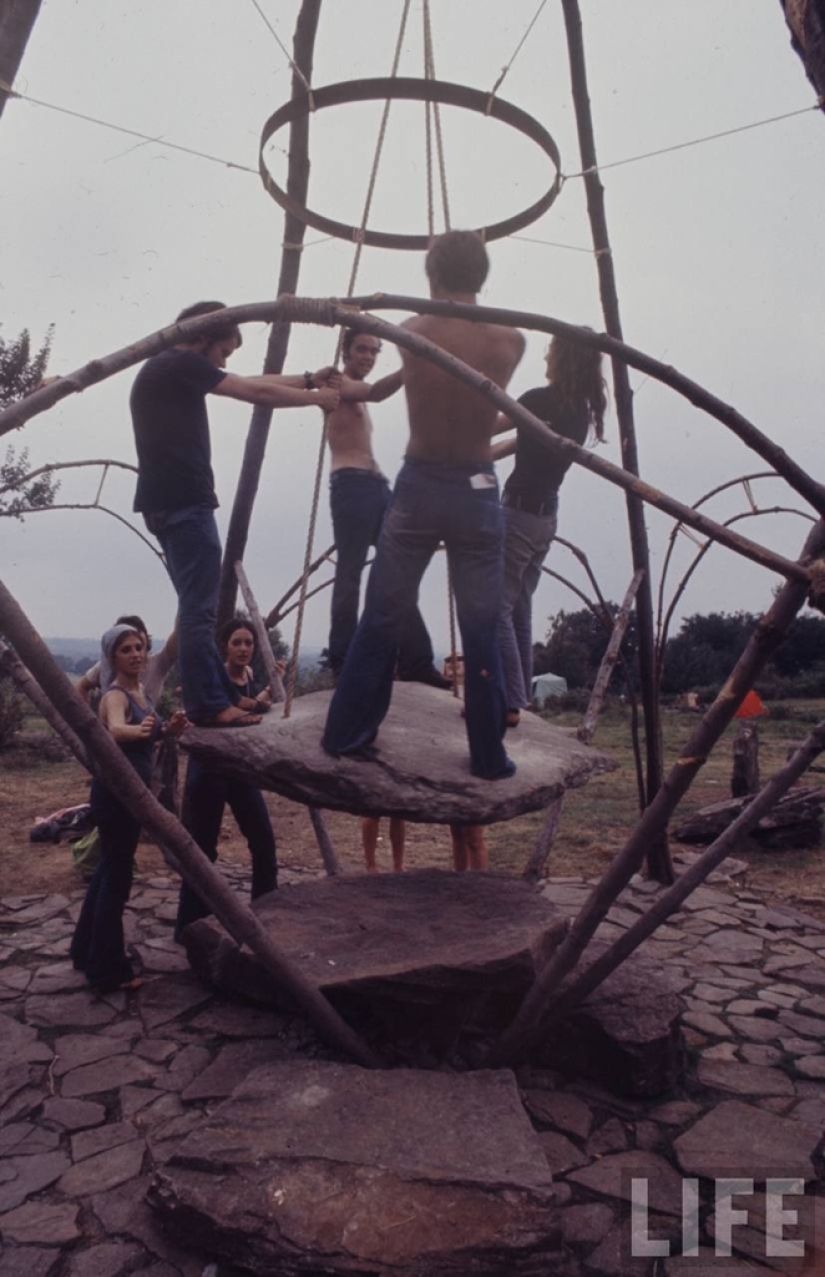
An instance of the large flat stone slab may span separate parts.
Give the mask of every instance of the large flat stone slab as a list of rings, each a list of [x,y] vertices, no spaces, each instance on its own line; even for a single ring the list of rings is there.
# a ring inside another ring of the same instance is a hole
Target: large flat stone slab
[[[492,823],[545,807],[567,789],[581,786],[594,774],[612,769],[615,764],[606,756],[578,742],[574,736],[530,714],[524,714],[518,730],[507,734],[506,747],[517,766],[515,777],[490,783],[471,776],[464,721],[460,715],[460,702],[447,693],[417,684],[395,683],[391,708],[377,738],[378,759],[371,762],[328,756],[319,745],[332,692],[322,691],[295,699],[288,720],[277,706],[255,729],[193,729],[186,732],[180,743],[203,763],[304,804],[363,815],[394,815],[422,823]]]
[[[680,1167],[685,1174],[712,1177],[811,1177],[812,1157],[821,1137],[821,1128],[775,1115],[763,1109],[737,1101],[724,1101],[711,1110],[674,1142],[674,1149]]]
[[[505,1070],[458,1075],[409,1070],[373,1071],[315,1060],[265,1066],[254,1071],[232,1096],[182,1141],[175,1154],[156,1176],[150,1199],[178,1240],[258,1274],[285,1277],[310,1271],[423,1277],[500,1272],[513,1276],[554,1271],[560,1236],[550,1173],[540,1144],[523,1109],[513,1075]]]
[[[441,1018],[450,1038],[465,1019],[488,1025],[489,1016],[511,1016],[568,926],[553,904],[528,884],[507,875],[422,870],[399,875],[355,875],[313,880],[259,898],[252,908],[280,948],[345,1015],[379,1022],[391,1038],[417,1033],[419,1010],[422,1026]],[[205,920],[187,927],[184,937],[190,960],[201,977],[226,992],[276,1007],[284,1000],[256,957],[236,945],[215,921]]]

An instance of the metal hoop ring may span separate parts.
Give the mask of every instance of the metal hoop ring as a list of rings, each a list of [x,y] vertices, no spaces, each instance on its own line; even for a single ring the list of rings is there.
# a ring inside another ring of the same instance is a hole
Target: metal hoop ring
[[[259,169],[264,186],[273,200],[305,224],[334,237],[385,248],[420,251],[429,248],[430,236],[365,230],[362,237],[359,229],[315,212],[293,198],[274,181],[266,165],[264,148],[277,131],[310,111],[354,102],[389,99],[428,102],[459,107],[492,117],[512,127],[536,143],[553,164],[556,176],[547,191],[528,208],[502,221],[475,229],[484,239],[491,240],[507,236],[533,223],[550,207],[559,193],[562,183],[560,154],[553,138],[533,117],[511,103],[475,89],[439,80],[393,77],[341,82],[312,90],[311,100],[308,94],[292,99],[273,113],[263,126],[259,152]]]

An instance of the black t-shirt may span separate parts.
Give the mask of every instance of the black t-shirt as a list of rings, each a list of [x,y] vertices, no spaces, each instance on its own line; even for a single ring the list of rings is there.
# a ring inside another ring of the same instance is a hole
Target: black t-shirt
[[[134,381],[130,401],[139,470],[134,510],[144,513],[179,509],[193,505],[217,506],[211,462],[211,449],[205,396],[227,375],[203,355],[192,350],[173,348],[147,359]]]
[[[539,505],[549,500],[558,490],[564,477],[572,462],[554,454],[525,430],[517,429],[515,468],[506,482],[504,490],[511,496],[517,496],[529,503]],[[559,398],[551,384],[528,391],[517,402],[549,425],[554,432],[579,444],[586,442],[589,425],[586,404],[582,401],[571,407],[560,403]]]

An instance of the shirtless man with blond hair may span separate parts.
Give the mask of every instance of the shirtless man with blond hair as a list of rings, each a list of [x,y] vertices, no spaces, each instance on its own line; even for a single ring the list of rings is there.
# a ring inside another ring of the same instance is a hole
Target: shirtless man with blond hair
[[[446,545],[451,569],[465,664],[465,713],[472,774],[489,779],[508,777],[516,769],[503,748],[506,713],[498,638],[502,583],[502,521],[490,442],[497,420],[496,406],[430,362],[402,350],[404,384],[408,403],[411,439],[381,533],[368,586],[364,614],[349,651],[331,704],[322,746],[333,755],[375,756],[373,742],[390,705],[395,657],[404,618],[415,601],[421,577],[441,539]],[[442,347],[505,389],[524,351],[524,337],[515,329],[448,316],[416,316],[404,326]],[[433,240],[425,265],[433,298],[474,304],[489,267],[485,246],[474,232],[452,231]]]
[[[342,346],[343,373],[340,406],[327,417],[327,432],[331,455],[330,500],[336,551],[336,571],[332,594],[330,632],[326,657],[329,668],[339,674],[358,623],[361,578],[371,546],[376,544],[391,497],[390,485],[374,457],[372,446],[373,427],[367,405],[384,401],[399,390],[404,382],[401,369],[374,382],[367,381],[382,348],[379,338],[346,329]],[[404,626],[399,649],[398,670],[400,678],[449,689],[450,684],[434,669],[432,644],[419,610],[414,604]]]

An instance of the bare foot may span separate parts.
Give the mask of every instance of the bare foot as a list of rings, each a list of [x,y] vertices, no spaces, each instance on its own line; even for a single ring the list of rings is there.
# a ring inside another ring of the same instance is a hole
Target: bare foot
[[[370,874],[379,874],[379,870],[377,865],[366,865],[366,872]]]
[[[520,710],[516,709],[508,709],[506,715],[507,728],[514,728],[519,725],[521,716]]]

